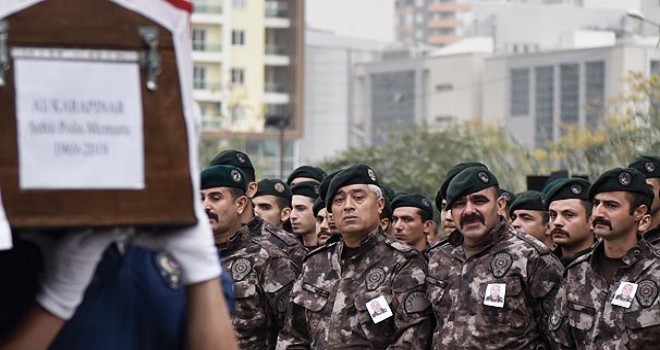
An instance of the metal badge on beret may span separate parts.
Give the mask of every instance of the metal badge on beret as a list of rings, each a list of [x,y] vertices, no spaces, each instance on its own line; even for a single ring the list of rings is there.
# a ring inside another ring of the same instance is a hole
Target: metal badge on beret
[[[541,195],[540,197],[539,195],[539,200],[541,205],[545,207],[546,205],[546,197],[545,195]]]
[[[618,182],[623,186],[629,186],[632,182],[632,176],[629,172],[623,171],[618,176]]]
[[[239,182],[241,181],[241,177],[240,173],[236,170],[235,169],[231,171],[231,176],[234,182]]]
[[[421,204],[428,208],[431,208],[431,203],[428,199],[424,198],[423,198],[421,202],[423,203]]]
[[[580,195],[583,191],[583,189],[581,185],[579,184],[573,184],[570,188],[571,193],[572,193],[575,195]]]
[[[365,282],[368,290],[371,291],[376,289],[385,279],[385,271],[381,268],[377,267],[372,269],[365,275]]]
[[[554,331],[558,329],[560,326],[562,322],[563,316],[562,316],[555,312],[549,317],[548,322],[548,328],[550,331]]]
[[[251,272],[252,268],[252,263],[248,259],[242,258],[238,258],[233,264],[231,268],[232,276],[233,281],[241,281]]]
[[[644,165],[645,170],[649,173],[651,173],[655,172],[656,168],[655,164],[652,162],[646,162]]]
[[[247,161],[246,156],[245,154],[240,152],[236,152],[235,156],[238,162],[242,164],[245,164]]]
[[[489,179],[489,177],[487,173],[483,172],[480,172],[477,174],[479,179],[484,183],[488,183]],[[510,198],[507,199],[510,200]]]
[[[319,187],[321,187],[318,184],[316,185],[314,185],[314,192],[317,196],[320,195]]]
[[[416,291],[411,293],[407,295],[404,302],[404,306],[406,313],[418,313],[423,311],[427,309],[430,305],[425,293],[420,291]]]
[[[373,181],[376,181],[376,176],[373,170],[372,169],[368,169],[368,174],[369,178]]]
[[[280,183],[276,183],[274,186],[275,191],[277,191],[278,193],[282,193],[286,190],[285,189],[284,185]]]
[[[657,284],[653,281],[649,280],[645,280],[638,283],[638,288],[636,292],[636,297],[640,305],[644,307],[648,307],[652,305],[655,301],[658,295],[658,288]]]
[[[494,276],[497,278],[503,277],[512,265],[512,257],[510,254],[503,252],[497,254],[491,259],[490,266]]]
[[[155,258],[158,269],[161,276],[164,280],[167,285],[172,289],[177,289],[181,287],[181,282],[182,272],[180,267],[178,263],[165,252],[160,252],[162,253],[157,254]]]

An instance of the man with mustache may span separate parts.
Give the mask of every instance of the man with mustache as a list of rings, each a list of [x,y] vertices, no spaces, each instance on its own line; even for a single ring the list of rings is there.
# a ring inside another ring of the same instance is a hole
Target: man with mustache
[[[230,166],[218,165],[205,168],[201,174],[201,194],[204,208],[209,214],[209,219],[221,260],[234,281],[235,311],[232,317],[232,321],[240,347],[244,349],[274,349],[276,337],[284,322],[290,290],[296,275],[296,270],[291,260],[283,251],[266,240],[253,237],[250,226],[242,224],[241,215],[248,207],[249,199],[246,194],[247,185],[245,176],[241,170]]]
[[[278,339],[277,349],[427,349],[429,345],[432,320],[430,305],[425,293],[426,262],[420,253],[413,248],[386,235],[379,225],[379,214],[384,208],[383,195],[374,171],[365,165],[355,165],[338,173],[329,184],[326,199],[327,206],[342,234],[342,241],[325,245],[309,253],[305,260],[302,273],[295,283],[292,291],[288,320]],[[389,309],[392,315],[373,318],[369,311],[370,305],[377,300],[384,309]]]
[[[414,247],[421,252],[426,252],[429,247],[427,240],[427,235],[431,229],[431,224],[433,216],[433,212],[430,200],[423,195],[402,193],[396,196],[392,202],[394,237]]]
[[[247,187],[246,194],[248,198],[246,208],[241,215],[241,222],[249,227],[253,236],[270,241],[273,244],[284,251],[291,258],[295,265],[297,271],[300,271],[302,263],[307,251],[297,239],[291,234],[256,216],[252,199],[259,188],[255,179],[255,170],[248,155],[242,152],[235,150],[226,150],[215,156],[208,166],[217,165],[227,165],[236,167],[245,173],[247,181]]]
[[[565,267],[572,261],[578,257],[589,252],[596,241],[591,229],[590,219],[592,210],[592,205],[588,198],[588,190],[591,185],[588,181],[580,178],[568,178],[560,180],[552,186],[546,198],[550,219],[552,240],[558,245],[554,252]]]
[[[644,175],[633,168],[615,168],[602,174],[589,189],[588,196],[592,203],[592,224],[594,232],[602,239],[592,251],[579,257],[567,267],[548,325],[557,349],[656,349],[660,340],[660,326],[658,289],[660,285],[660,251],[638,235],[649,227],[647,213],[652,201]],[[622,303],[615,298],[615,292],[627,285],[637,287],[630,303]]]
[[[316,232],[319,245],[323,245],[327,243],[333,236],[340,237],[341,233],[337,230],[336,226],[329,216],[326,207],[325,203],[320,196],[316,200],[313,208],[316,219]]]
[[[554,249],[554,244],[550,235],[549,217],[546,208],[545,195],[537,191],[526,191],[517,195],[510,207],[510,216],[512,220],[511,226],[515,229],[525,233],[537,239],[550,249]]]
[[[641,156],[631,163],[629,167],[637,169],[645,175],[647,184],[651,189],[654,195],[654,199],[649,212],[652,218],[651,217],[650,229],[644,233],[644,237],[647,241],[656,246],[660,246],[660,157],[650,156]]]
[[[561,279],[561,264],[548,248],[536,240],[509,227],[499,213],[504,207],[505,199],[498,195],[499,181],[489,170],[480,166],[466,168],[452,179],[447,189],[447,205],[458,228],[446,241],[431,248],[428,254],[429,262],[429,274],[427,278],[427,292],[432,303],[437,322],[433,338],[434,349],[545,349],[548,345],[546,321],[550,310],[552,294]],[[501,293],[504,300],[503,304],[489,305],[485,301],[486,291],[499,284],[504,284]]]
[[[305,248],[310,249],[315,249],[318,245],[318,237],[316,231],[316,219],[313,212],[314,201],[318,198],[318,189],[319,183],[310,181],[299,182],[292,187],[292,209],[290,217],[291,225],[293,233],[302,243]]]

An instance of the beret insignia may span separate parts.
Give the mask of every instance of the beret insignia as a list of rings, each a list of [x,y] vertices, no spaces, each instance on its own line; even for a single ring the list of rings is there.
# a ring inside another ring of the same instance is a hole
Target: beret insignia
[[[231,171],[231,176],[233,181],[238,182],[242,181],[241,180],[241,176],[240,173],[236,170],[235,169]]]
[[[367,170],[369,178],[373,181],[376,181],[376,176],[373,170],[371,169],[369,169]]]
[[[651,173],[655,172],[656,168],[655,164],[652,162],[646,162],[644,165],[645,170],[649,173]]]
[[[422,206],[423,205],[426,207],[431,208],[431,204],[429,200],[425,198],[423,198],[421,202],[422,202]]]
[[[286,190],[285,189],[284,185],[280,183],[276,183],[274,186],[275,191],[277,191],[278,193],[282,193]]]
[[[489,179],[489,175],[484,172],[479,172],[478,174],[478,178],[484,183],[488,183]]]
[[[623,171],[618,176],[618,182],[623,186],[629,186],[632,182],[632,176],[629,172]]]

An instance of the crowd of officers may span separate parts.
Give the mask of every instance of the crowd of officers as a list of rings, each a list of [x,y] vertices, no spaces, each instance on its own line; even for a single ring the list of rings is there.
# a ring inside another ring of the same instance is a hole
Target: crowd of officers
[[[375,171],[360,163],[327,175],[320,168],[305,166],[296,169],[285,182],[273,178],[256,182],[254,169],[247,154],[230,149],[219,154],[201,174],[202,198],[225,270],[233,280],[235,304],[232,321],[241,349],[649,349],[660,347],[660,162],[660,157],[640,157],[624,168],[612,169],[600,175],[593,183],[581,178],[564,178],[548,183],[543,191],[526,191],[516,195],[500,188],[498,178],[483,163],[471,162],[456,164],[443,178],[435,200],[445,234],[438,234],[430,199],[420,194],[395,192],[381,185]]]

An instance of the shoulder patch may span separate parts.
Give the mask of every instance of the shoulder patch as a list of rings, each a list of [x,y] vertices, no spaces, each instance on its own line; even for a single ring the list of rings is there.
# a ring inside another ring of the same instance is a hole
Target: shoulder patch
[[[400,252],[407,258],[412,258],[418,255],[419,253],[416,249],[411,246],[396,240],[390,239],[389,238],[385,240],[385,243],[394,249]]]
[[[550,254],[551,250],[546,246],[542,243],[536,239],[516,230],[511,230],[511,231],[515,236],[524,241],[536,249],[539,254],[542,255]]]
[[[333,243],[326,244],[318,247],[308,252],[307,253],[304,258],[303,261],[304,262],[305,261],[313,255],[319,253],[336,246],[338,242],[331,242]]]

